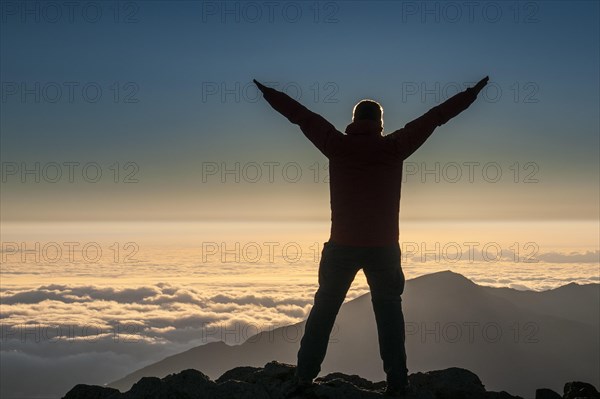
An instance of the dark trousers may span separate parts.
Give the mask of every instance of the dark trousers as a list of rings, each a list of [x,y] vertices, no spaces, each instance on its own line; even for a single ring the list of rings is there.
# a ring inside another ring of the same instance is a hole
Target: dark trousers
[[[377,327],[380,352],[388,384],[404,386],[407,382],[404,321],[401,303],[401,295],[404,289],[405,280],[401,265],[399,244],[383,247],[357,247],[340,245],[330,241],[325,243],[319,268],[319,288],[315,295],[314,304],[307,320],[298,356],[297,375],[304,379],[314,379],[320,371],[326,352],[329,339],[338,311],[357,272],[362,268],[366,276],[370,289]]]

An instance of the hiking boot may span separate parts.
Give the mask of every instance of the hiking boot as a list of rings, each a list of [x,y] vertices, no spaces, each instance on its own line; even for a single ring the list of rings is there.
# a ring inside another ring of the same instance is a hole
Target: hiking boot
[[[308,379],[300,377],[295,374],[293,381],[294,384],[292,390],[285,397],[289,399],[296,398],[304,398],[311,393],[315,385],[312,380],[313,379]]]
[[[410,398],[415,393],[414,389],[411,384],[400,385],[388,384],[384,392],[384,396],[387,396],[397,398]]]

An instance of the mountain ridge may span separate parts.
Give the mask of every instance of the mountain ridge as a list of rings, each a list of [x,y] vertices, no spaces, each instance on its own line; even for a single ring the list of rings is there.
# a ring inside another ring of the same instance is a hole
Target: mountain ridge
[[[593,286],[580,296],[583,286],[573,287],[575,293],[566,301],[573,306],[581,306],[586,309],[568,314],[568,308],[557,310],[554,304],[560,301],[564,290],[534,291],[522,291],[478,285],[460,274],[448,270],[408,280],[403,298],[406,324],[409,371],[422,371],[459,367],[471,370],[481,377],[484,382],[495,390],[504,389],[526,396],[538,387],[546,384],[557,391],[556,381],[579,379],[597,383],[600,368],[598,357],[593,355],[600,350],[598,342],[598,301],[589,303],[600,291],[600,285]],[[131,373],[108,385],[125,391],[143,376],[161,377],[187,369],[201,370],[213,379],[239,364],[257,367],[273,360],[294,364],[304,322],[260,332],[238,345],[211,342],[168,357]],[[368,379],[379,380],[384,378],[379,356],[375,324],[370,301],[370,293],[344,303],[338,316],[323,369],[323,373],[340,372],[348,374],[358,374]],[[529,378],[522,379],[518,373],[525,373]],[[546,370],[542,374],[530,370]],[[587,291],[594,292],[591,297]]]

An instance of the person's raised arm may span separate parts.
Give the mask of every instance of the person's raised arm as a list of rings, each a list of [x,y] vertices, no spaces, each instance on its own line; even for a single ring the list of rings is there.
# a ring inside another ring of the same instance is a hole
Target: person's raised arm
[[[489,79],[487,76],[473,86],[455,95],[441,104],[433,108],[420,117],[410,122],[400,129],[387,136],[394,144],[399,155],[402,159],[406,159],[424,143],[437,127],[442,125],[469,107],[475,100],[478,94],[487,83]]]
[[[309,110],[301,104],[284,93],[263,85],[254,78],[254,82],[262,93],[264,98],[273,108],[284,116],[291,122],[298,125],[307,138],[327,157],[332,152],[336,138],[343,136],[341,132],[337,131],[334,126],[321,116]]]

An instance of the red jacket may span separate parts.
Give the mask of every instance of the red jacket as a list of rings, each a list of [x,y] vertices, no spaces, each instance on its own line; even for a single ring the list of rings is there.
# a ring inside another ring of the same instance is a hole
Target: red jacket
[[[347,126],[344,135],[323,117],[311,111],[284,93],[258,84],[267,102],[291,122],[298,125],[307,138],[329,159],[331,219],[331,231],[330,240],[343,245],[360,246],[384,246],[399,243],[399,206],[401,191],[403,161],[422,145],[435,129],[466,109],[477,97],[476,92],[471,88],[459,93],[393,133],[381,136],[382,127],[378,121],[358,120]]]

